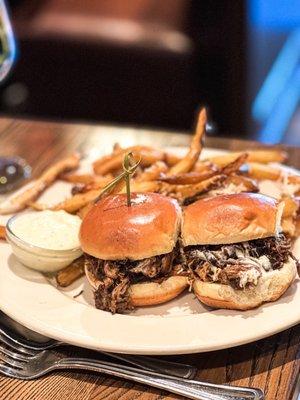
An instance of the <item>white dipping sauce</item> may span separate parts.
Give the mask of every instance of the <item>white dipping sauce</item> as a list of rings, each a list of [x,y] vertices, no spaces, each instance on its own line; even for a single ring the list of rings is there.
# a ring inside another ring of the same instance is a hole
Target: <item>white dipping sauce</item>
[[[80,247],[79,236],[79,230],[81,223],[81,219],[77,216],[69,214],[64,211],[47,211],[49,210],[21,215],[12,222],[11,227],[12,232],[20,239],[32,245],[46,249],[53,250],[68,250]]]

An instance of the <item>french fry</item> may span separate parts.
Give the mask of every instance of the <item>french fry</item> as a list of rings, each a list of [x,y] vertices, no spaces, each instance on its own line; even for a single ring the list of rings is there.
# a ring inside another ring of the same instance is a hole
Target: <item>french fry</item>
[[[51,210],[52,208],[52,207],[46,204],[42,203],[34,202],[30,202],[29,204],[28,202],[28,207],[32,208],[33,210],[38,211]]]
[[[255,180],[249,178],[242,175],[231,174],[231,175],[227,177],[224,183],[225,188],[231,184],[235,185],[237,187],[241,187],[241,191],[252,192],[258,192],[259,188]]]
[[[294,233],[296,237],[300,236],[300,216],[297,216],[294,221],[295,225],[295,233]]]
[[[297,204],[298,205],[297,214],[300,215],[300,196],[295,195],[293,198],[294,200]]]
[[[82,207],[77,210],[77,215],[82,219],[84,218],[87,213],[88,213],[95,203],[95,200],[100,201],[102,197],[103,198],[109,195],[116,194],[120,192],[121,192],[125,185],[125,181],[123,180],[119,182],[108,192],[105,192],[100,198],[98,193],[98,195],[96,198],[86,204]]]
[[[248,164],[247,162],[248,168],[247,174],[252,178],[260,180],[277,180],[281,177],[282,171],[279,169],[270,166],[265,164],[261,164],[256,162],[249,162]]]
[[[105,189],[104,188],[100,191],[99,195],[93,201],[93,202],[97,202],[106,197],[109,195],[117,194],[122,192],[122,191],[125,187],[126,183],[125,179],[122,179],[117,183],[109,190],[107,190],[103,193],[101,192]]]
[[[101,188],[92,189],[83,193],[79,193],[53,206],[48,206],[43,204],[32,202],[30,204],[31,207],[36,210],[48,210],[46,209],[55,210],[63,210],[72,214],[76,212],[89,204],[95,201],[99,201],[102,197],[101,193],[104,188],[102,185]],[[103,198],[110,194],[120,193],[125,186],[125,182],[123,179],[115,185],[110,191],[103,193]]]
[[[300,185],[300,175],[289,175],[287,179],[288,179],[288,184],[299,185]]]
[[[162,176],[159,180],[163,182],[167,182],[167,183],[180,185],[181,184],[195,184],[205,180],[215,175],[230,175],[238,171],[240,167],[244,164],[247,158],[247,153],[243,153],[230,162],[220,169],[211,163],[207,164],[199,164],[204,172],[196,172],[184,173],[171,176]]]
[[[220,186],[225,179],[226,179],[226,175],[216,175],[204,181],[200,182],[196,184],[184,185],[172,185],[168,183],[162,183],[161,187],[159,190],[160,193],[176,198],[179,202],[185,205],[189,203],[189,199],[196,197],[194,196],[199,196],[211,190],[215,189]]]
[[[168,166],[162,161],[158,161],[155,163],[147,168],[138,175],[137,176],[134,180],[136,182],[150,181],[157,180],[159,177],[161,173],[165,173],[168,169]]]
[[[265,164],[250,162],[248,165],[248,169],[247,174],[252,178],[259,180],[266,180],[281,181],[289,185],[300,185],[300,175],[292,175],[288,173],[286,174],[283,170],[279,168],[275,168]]]
[[[132,152],[135,158],[141,157],[141,161],[140,165],[143,167],[149,167],[157,161],[165,161],[168,163],[173,163],[177,162],[181,159],[176,156],[161,150],[146,146],[133,146],[122,150],[115,154],[109,156],[105,156],[97,160],[93,164],[93,168],[95,173],[99,175],[105,175],[112,172],[117,171],[122,168],[123,159],[125,153]]]
[[[32,202],[30,205],[33,209],[41,211],[42,210],[63,210],[70,213],[74,213],[89,203],[96,199],[99,194],[100,190],[92,190],[90,191],[85,193],[81,193],[77,194],[72,197],[65,200],[53,206],[46,206],[48,205]]]
[[[281,150],[271,150],[267,149],[265,150],[251,150],[247,151],[248,156],[247,162],[255,162],[265,164],[272,162],[284,162],[287,158],[287,153]],[[222,167],[236,159],[240,155],[244,152],[233,152],[227,154],[206,158],[210,161],[216,164],[221,167]]]
[[[220,173],[226,175],[230,175],[238,171],[240,168],[246,161],[248,157],[248,155],[247,153],[243,153],[238,156],[232,161],[222,167]]]
[[[209,161],[197,161],[194,166],[192,170],[192,172],[205,172],[213,170],[218,171],[221,169],[215,164]]]
[[[163,176],[158,179],[159,181],[168,183],[174,185],[179,185],[196,184],[205,180],[215,175],[216,175],[217,171],[211,170],[212,171],[199,172],[195,172],[183,173],[175,175],[167,176]]]
[[[287,160],[288,156],[287,152],[284,151],[279,149],[275,150],[275,149],[262,150],[264,149],[260,150],[254,150],[248,151],[248,161],[251,162],[256,162],[265,164],[273,162],[276,162],[281,163]]]
[[[89,203],[83,207],[81,208],[77,211],[77,214],[82,220],[94,205],[94,204],[95,203],[91,202]]]
[[[120,193],[126,185],[125,179],[118,177],[110,183],[110,188],[101,185],[101,188],[93,189],[86,192],[76,194],[72,197],[65,200],[55,205],[50,207],[45,205],[32,202],[31,207],[37,210],[49,209],[52,210],[63,210],[70,213],[75,213],[79,210],[86,206],[90,203],[94,203],[111,194]],[[138,162],[135,167],[136,168],[139,162]],[[115,182],[113,181],[118,180]]]
[[[93,163],[93,168],[95,173],[100,175],[104,175],[110,173],[120,170],[122,166],[125,151],[113,155],[108,159],[106,161],[102,159],[98,160]],[[164,156],[162,152],[156,151],[144,151],[140,150],[132,150],[134,157],[142,157],[142,166],[147,167],[149,166],[158,160],[163,160]]]
[[[202,142],[204,138],[207,120],[207,116],[205,107],[200,112],[198,118],[196,129],[196,131],[192,139],[189,151],[184,158],[172,167],[167,175],[177,175],[175,174],[190,172],[193,168],[199,157],[203,147]]]
[[[79,184],[77,183],[87,184],[93,182],[94,180],[95,175],[89,174],[63,174],[59,176],[60,179],[67,182],[72,183]]]
[[[81,184],[87,185],[95,182],[100,183],[104,182],[104,186],[108,181],[113,179],[113,175],[99,176],[91,174],[64,174],[59,177],[60,179],[70,183]]]
[[[295,235],[296,229],[295,221],[293,217],[284,217],[281,222],[282,231],[292,237],[296,236]]]
[[[115,154],[116,154],[122,151],[122,148],[118,142],[116,142],[115,144],[114,142],[113,149],[112,153]]]
[[[83,185],[74,186],[72,190],[72,194],[83,193],[85,193],[92,190],[98,190],[104,188],[107,184],[111,182],[113,178],[109,178],[103,177],[104,178],[100,180],[96,180],[87,184]]]
[[[287,196],[283,198],[282,201],[284,203],[283,214],[282,213],[283,218],[294,217],[296,214],[299,207],[299,202],[296,198],[289,196]]]
[[[84,256],[81,256],[81,257],[75,260],[69,265],[63,269],[58,272],[56,276],[56,280],[57,284],[61,287],[67,287],[70,285],[82,276],[84,275]]]
[[[144,193],[147,192],[158,192],[161,190],[162,184],[161,182],[157,181],[150,181],[140,182],[132,181],[131,186],[131,191],[134,192]],[[122,193],[125,193],[126,192],[125,187],[122,191]]]
[[[7,201],[3,202],[0,206],[0,214],[5,214],[14,213],[19,211],[27,207],[29,203],[33,202],[40,194],[56,180],[59,175],[68,170],[76,169],[79,165],[79,154],[75,154],[60,161],[59,161],[47,169],[39,178],[32,182],[29,188],[21,193],[15,196]]]
[[[0,240],[6,240],[6,227],[1,225],[0,226]]]
[[[78,194],[56,205],[51,208],[53,210],[63,210],[70,213],[74,213],[84,206],[91,202],[95,200],[99,194],[100,190],[91,190],[85,193],[79,194]]]
[[[107,157],[106,161],[104,157],[98,160],[93,163],[93,169],[95,174],[103,175],[114,172],[121,169],[123,160],[123,154],[121,154],[117,153],[117,154]]]
[[[167,165],[171,167],[177,164],[177,163],[183,158],[178,156],[173,153],[169,152],[165,152],[165,156],[164,161]]]

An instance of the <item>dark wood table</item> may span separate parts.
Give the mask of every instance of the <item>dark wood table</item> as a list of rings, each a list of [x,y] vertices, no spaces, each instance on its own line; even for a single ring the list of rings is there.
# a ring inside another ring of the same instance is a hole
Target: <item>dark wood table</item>
[[[300,347],[300,324],[281,333],[254,343],[226,350],[190,355],[168,357],[171,359],[191,363],[198,367],[198,378],[209,382],[259,387],[265,391],[267,400],[289,400],[296,399],[297,385],[300,369],[299,351]],[[138,130],[133,128],[83,125],[73,125],[6,119],[1,119],[0,124],[1,155],[18,155],[25,158],[32,165],[34,177],[38,175],[46,166],[77,149],[83,152],[109,150],[113,143],[117,141],[126,146],[138,143],[160,146],[180,146],[189,144],[190,137],[185,134]],[[179,397],[158,390],[97,374],[72,372],[59,372],[31,382],[19,381],[0,377],[0,400],[55,400],[104,399],[141,400],[174,399]],[[260,146],[256,142],[208,138],[206,146],[236,150],[254,148]],[[300,168],[300,148],[286,148],[289,154],[289,164]]]

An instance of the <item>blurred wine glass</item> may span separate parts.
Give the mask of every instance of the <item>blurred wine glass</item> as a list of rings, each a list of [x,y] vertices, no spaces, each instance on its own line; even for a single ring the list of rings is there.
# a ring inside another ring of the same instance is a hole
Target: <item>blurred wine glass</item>
[[[16,55],[16,45],[14,36],[6,5],[4,0],[0,0],[0,42],[1,40],[0,49],[0,85],[7,78],[9,74],[12,69],[15,59]]]
[[[16,55],[16,45],[14,36],[6,5],[4,0],[0,0],[0,86],[4,82],[9,75],[13,67]],[[8,157],[0,156],[0,194],[8,192],[16,188],[22,181],[30,176],[31,169],[23,159],[16,157]]]

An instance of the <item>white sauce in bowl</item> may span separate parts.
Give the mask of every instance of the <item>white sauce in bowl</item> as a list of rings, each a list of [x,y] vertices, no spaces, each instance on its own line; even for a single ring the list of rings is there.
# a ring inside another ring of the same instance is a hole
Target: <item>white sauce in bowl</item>
[[[34,246],[51,250],[68,250],[80,247],[79,236],[79,230],[81,223],[81,219],[77,216],[69,214],[64,211],[50,211],[43,211],[21,215],[12,221],[10,228],[14,235],[20,239]]]
[[[33,269],[43,272],[55,272],[67,266],[74,260],[82,255],[78,234],[81,223],[81,218],[69,214],[64,211],[42,211],[17,215],[9,220],[6,227],[6,236],[14,254],[21,263]]]

